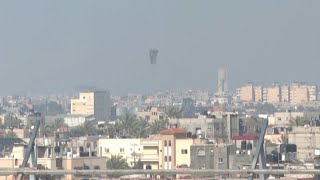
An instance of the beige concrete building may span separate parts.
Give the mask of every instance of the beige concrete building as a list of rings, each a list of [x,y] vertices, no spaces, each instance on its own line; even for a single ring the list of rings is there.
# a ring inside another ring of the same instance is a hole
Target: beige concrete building
[[[161,136],[161,140],[160,151],[159,165],[160,169],[175,169],[180,166],[186,166],[190,167],[190,146],[195,143],[197,139],[187,138],[187,132],[183,129],[176,128],[172,128],[170,129],[164,130],[160,132]]]
[[[274,115],[274,125],[278,127],[286,127],[290,125],[290,121],[298,117],[304,117],[304,112],[275,112]]]
[[[310,101],[317,101],[318,99],[318,89],[316,85],[308,85],[309,100]]]
[[[281,86],[281,102],[290,102],[290,86],[284,84],[284,85]]]
[[[98,120],[108,120],[110,119],[111,111],[111,106],[110,93],[106,91],[97,91],[93,92],[81,92],[78,99],[71,99],[71,115],[83,115],[85,116],[94,115],[95,119]]]
[[[309,100],[308,90],[308,86],[304,84],[298,83],[292,83],[290,87],[290,104],[292,105],[296,105],[300,104],[304,102],[308,102]]]
[[[45,169],[49,169],[53,170],[62,169],[66,170],[83,169],[87,168],[90,169],[99,169],[106,170],[106,162],[104,158],[91,156],[89,157],[73,157],[72,155],[68,156],[64,156],[57,159],[53,154],[53,147],[37,147],[37,167],[41,167]],[[12,154],[6,157],[0,158],[0,168],[19,168],[23,162],[24,154],[26,146],[23,144],[15,144],[12,149]],[[6,177],[4,176],[0,176],[0,180],[3,179],[9,180],[13,180],[17,177],[11,176]],[[71,175],[67,175],[63,178],[66,180],[72,180],[76,178]],[[29,162],[26,167],[30,167],[30,160]]]
[[[198,139],[192,139],[191,137],[187,138],[187,133],[185,130],[177,128],[171,128],[161,132],[161,135],[157,135],[144,139],[99,139],[98,146],[99,147],[98,154],[101,157],[109,158],[113,155],[122,155],[127,161],[130,167],[134,166],[134,162],[138,162],[140,160],[143,164],[143,169],[174,169],[181,166],[186,167],[190,167],[190,145],[202,142]]]
[[[125,158],[127,162],[130,167],[133,167],[135,162],[139,162],[137,161],[142,158],[141,157],[143,151],[143,147],[140,142],[141,139],[99,139],[98,144],[99,150],[98,148],[98,153],[100,157],[111,158],[111,155],[120,155],[124,158]]]
[[[255,102],[263,102],[263,87],[261,86],[255,86],[254,88],[254,92]]]
[[[146,119],[152,121],[158,120],[160,119],[164,119],[166,116],[165,111],[165,107],[161,106],[162,107],[151,107],[138,112],[136,114],[138,118]]]
[[[246,102],[251,102],[255,101],[255,97],[254,86],[252,83],[248,83],[248,84],[241,87],[240,90],[240,100]]]
[[[274,104],[279,103],[281,99],[281,95],[280,86],[279,84],[273,84],[272,86],[268,87],[267,88],[267,103]]]
[[[290,132],[288,135],[288,139],[289,143],[296,144],[297,144],[297,158],[304,161],[313,162],[314,154],[314,153],[316,149],[320,149],[320,128],[318,127],[294,127],[291,134]]]

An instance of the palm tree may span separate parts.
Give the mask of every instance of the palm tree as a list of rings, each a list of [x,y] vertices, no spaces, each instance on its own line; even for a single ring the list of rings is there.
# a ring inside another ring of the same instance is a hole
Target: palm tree
[[[161,130],[163,130],[167,128],[168,124],[168,119],[161,119],[153,121],[150,125],[150,133],[153,134],[159,134]]]
[[[82,135],[91,135],[95,134],[97,130],[96,129],[91,121],[86,121],[81,125],[80,126]]]
[[[126,113],[125,115],[120,118],[120,122],[121,128],[123,132],[124,135],[131,135],[133,131],[137,124],[138,119],[137,118],[136,116],[129,113]]]
[[[290,126],[294,127],[295,126],[303,126],[307,124],[308,124],[308,120],[307,120],[304,118],[299,116],[295,118],[294,118],[289,121]]]
[[[43,135],[46,137],[50,137],[54,135],[54,131],[52,125],[45,125],[43,129],[42,130]]]
[[[119,136],[119,135],[121,128],[121,124],[119,122],[115,122],[115,124],[108,124],[107,127],[107,133],[111,139],[112,138],[115,136]]]
[[[67,127],[67,123],[66,125],[63,118],[57,118],[59,119],[55,119],[53,124],[52,125],[53,130],[55,130],[55,131],[63,127]]]
[[[132,134],[137,138],[141,138],[145,137],[144,138],[148,136],[149,134],[149,124],[147,119],[140,119],[136,121],[133,126],[132,130]]]
[[[111,155],[111,158],[107,158],[107,168],[110,169],[128,169],[129,167],[127,161],[126,163],[126,159],[122,158],[124,157],[120,155]]]
[[[54,124],[49,125],[45,125],[42,129],[42,132],[44,136],[53,136],[54,134],[54,132],[63,127],[67,127],[67,124],[64,123],[64,119],[62,118],[57,118],[59,119],[55,119],[53,123]]]
[[[165,113],[168,118],[174,118],[178,119],[179,118],[182,116],[182,109],[178,108],[180,107],[172,106],[167,106],[165,109]]]

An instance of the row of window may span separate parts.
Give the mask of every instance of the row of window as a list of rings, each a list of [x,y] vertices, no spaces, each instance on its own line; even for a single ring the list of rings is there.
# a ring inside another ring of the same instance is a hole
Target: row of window
[[[120,153],[124,153],[125,152],[125,148],[120,148]],[[110,152],[109,148],[105,148],[105,153],[110,153]],[[139,149],[141,148],[137,149],[137,150],[141,150]],[[130,150],[132,150],[131,148]]]
[[[165,156],[164,160],[165,158],[165,162],[169,161],[170,163],[172,161],[172,157],[170,156]]]
[[[166,139],[164,142],[164,146],[168,146],[171,147],[171,140],[168,141],[168,143]]]
[[[188,150],[186,149],[181,149],[181,154],[188,154]],[[104,151],[105,149],[105,153],[110,153],[110,152],[109,148],[105,148]],[[124,148],[120,148],[120,153],[124,153],[125,149]],[[140,150],[140,149],[141,148],[137,149]]]

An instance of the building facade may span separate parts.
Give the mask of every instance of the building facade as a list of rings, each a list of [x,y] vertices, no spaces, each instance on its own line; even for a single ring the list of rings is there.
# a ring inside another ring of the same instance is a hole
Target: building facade
[[[255,101],[255,97],[254,86],[252,83],[248,83],[248,84],[241,87],[240,90],[240,100],[246,102],[251,102]]]
[[[105,121],[110,119],[111,113],[111,106],[110,93],[106,91],[96,91],[94,92],[81,92],[78,99],[71,99],[71,115],[82,115],[87,116],[94,115],[95,120]]]

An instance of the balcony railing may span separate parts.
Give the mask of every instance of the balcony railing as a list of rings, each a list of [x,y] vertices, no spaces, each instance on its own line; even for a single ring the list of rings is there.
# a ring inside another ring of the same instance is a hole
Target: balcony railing
[[[141,142],[140,142],[142,146],[159,146],[159,144],[158,140],[141,140]]]
[[[159,161],[159,154],[143,154],[141,157],[141,161]]]

